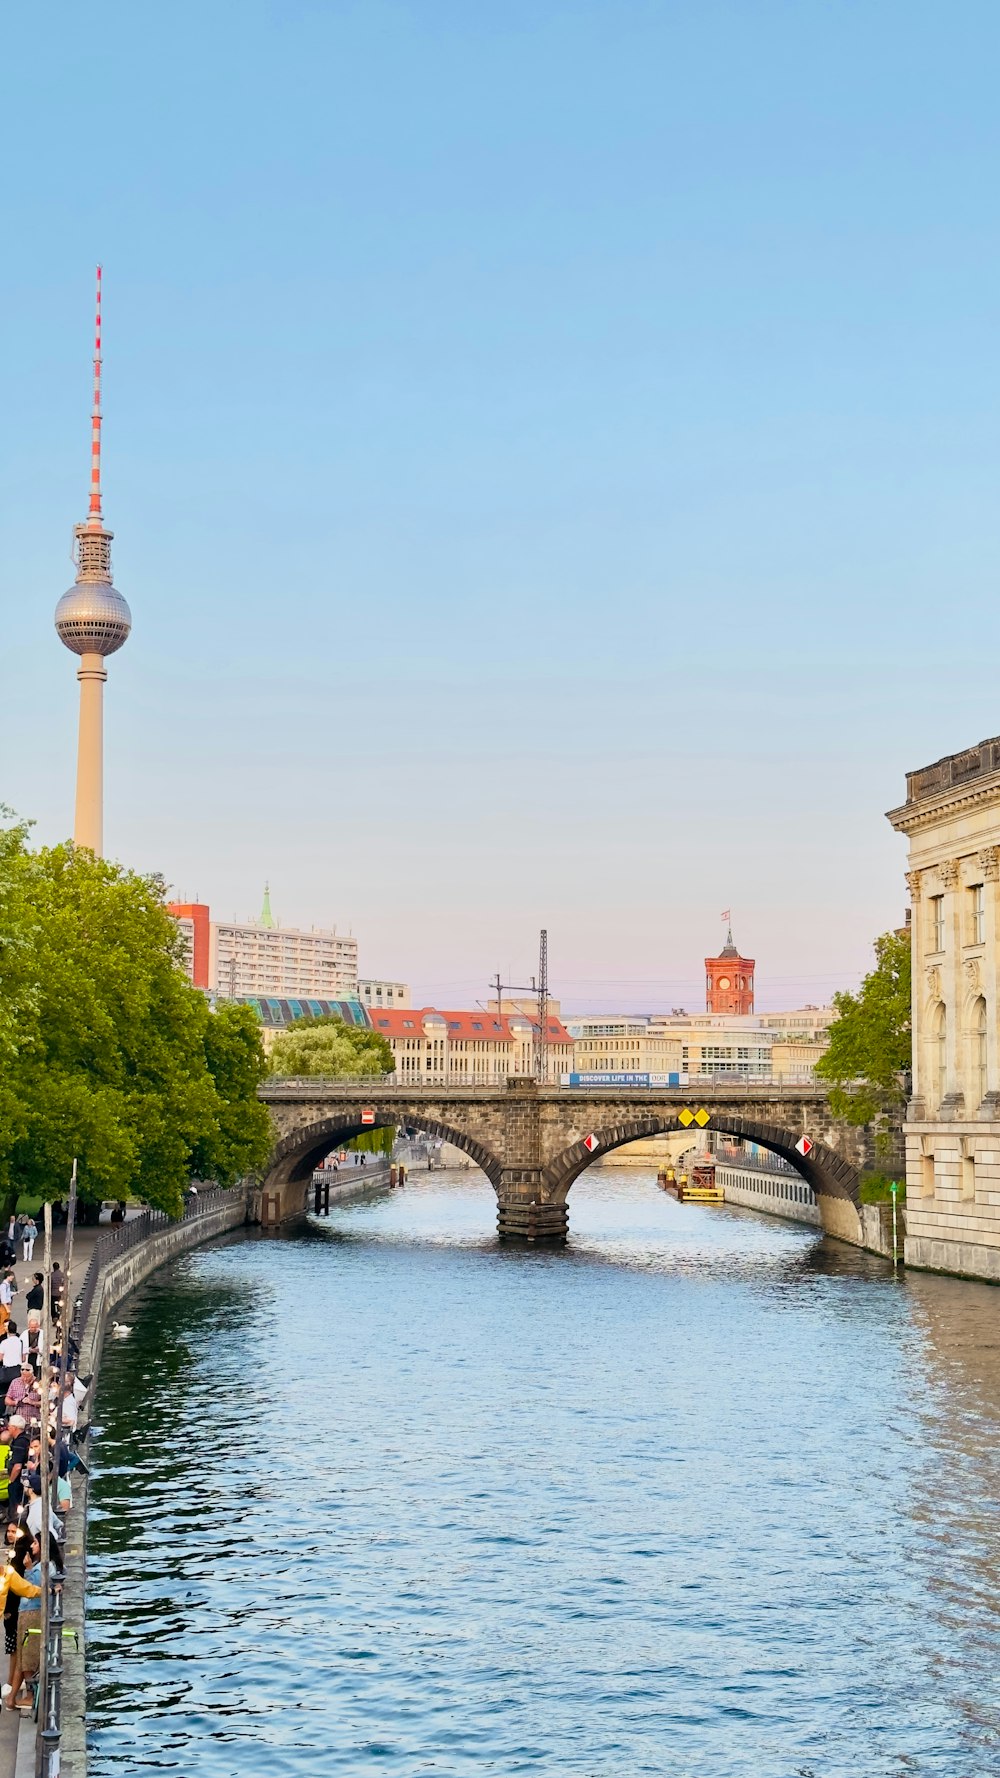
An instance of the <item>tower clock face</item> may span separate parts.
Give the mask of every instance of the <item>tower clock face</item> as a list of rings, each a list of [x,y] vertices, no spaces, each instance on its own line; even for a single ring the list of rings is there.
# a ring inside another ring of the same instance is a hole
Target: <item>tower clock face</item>
[[[730,978],[727,976],[721,976],[718,980],[718,987],[724,990],[730,988],[731,984]]]

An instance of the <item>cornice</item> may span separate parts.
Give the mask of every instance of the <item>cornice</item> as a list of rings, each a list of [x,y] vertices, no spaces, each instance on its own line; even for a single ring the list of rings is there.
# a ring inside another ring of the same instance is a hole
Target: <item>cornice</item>
[[[951,790],[941,795],[912,804],[906,804],[885,813],[894,830],[909,834],[922,831],[940,823],[942,817],[996,802],[1000,812],[1000,773],[995,773],[965,789]]]

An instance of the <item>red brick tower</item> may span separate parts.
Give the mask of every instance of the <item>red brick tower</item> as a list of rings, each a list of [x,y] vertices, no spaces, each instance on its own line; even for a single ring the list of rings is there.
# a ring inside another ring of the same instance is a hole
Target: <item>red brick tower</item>
[[[754,1007],[754,960],[742,957],[736,947],[729,929],[725,946],[719,956],[705,959],[706,975],[706,1010],[711,1013],[752,1014]]]

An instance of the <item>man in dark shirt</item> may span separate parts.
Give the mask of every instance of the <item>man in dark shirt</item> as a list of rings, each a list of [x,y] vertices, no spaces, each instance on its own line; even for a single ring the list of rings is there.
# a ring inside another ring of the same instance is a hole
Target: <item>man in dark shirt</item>
[[[40,1272],[34,1274],[34,1280],[32,1288],[28,1291],[26,1299],[26,1306],[29,1311],[35,1310],[42,1311],[44,1307],[44,1275]]]
[[[8,1467],[9,1482],[7,1507],[8,1519],[14,1519],[21,1504],[24,1488],[23,1472],[30,1446],[30,1439],[23,1419],[19,1414],[11,1417],[9,1424],[10,1437],[10,1455]]]

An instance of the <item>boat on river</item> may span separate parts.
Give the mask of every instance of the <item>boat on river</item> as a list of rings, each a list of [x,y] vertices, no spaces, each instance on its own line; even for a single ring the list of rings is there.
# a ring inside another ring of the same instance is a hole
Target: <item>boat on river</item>
[[[724,1188],[717,1183],[714,1156],[699,1157],[692,1163],[690,1173],[678,1172],[672,1167],[662,1168],[658,1174],[658,1186],[682,1203],[721,1204],[725,1201]]]

